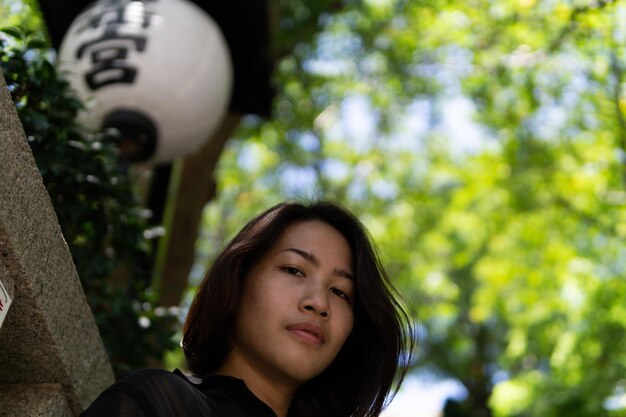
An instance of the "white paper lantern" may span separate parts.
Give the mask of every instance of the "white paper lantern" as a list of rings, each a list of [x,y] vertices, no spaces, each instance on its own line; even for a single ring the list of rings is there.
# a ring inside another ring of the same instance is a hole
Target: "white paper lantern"
[[[193,151],[209,138],[216,129],[227,111],[232,87],[232,66],[229,51],[221,31],[212,18],[196,5],[186,0],[100,0],[89,7],[75,19],[68,29],[59,50],[59,68],[82,99],[88,103],[88,109],[80,115],[80,121],[88,127],[98,129],[104,126],[118,126],[124,134],[138,133],[140,145],[138,160],[146,160],[151,163],[165,162]]]

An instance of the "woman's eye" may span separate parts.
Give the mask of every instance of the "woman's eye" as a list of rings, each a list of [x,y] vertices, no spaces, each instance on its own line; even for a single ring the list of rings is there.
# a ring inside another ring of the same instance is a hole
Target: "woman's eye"
[[[349,297],[347,293],[346,293],[340,289],[336,288],[332,288],[331,290],[333,294],[334,294],[348,301],[349,301]]]
[[[293,275],[304,276],[304,274],[297,268],[287,266],[289,267],[283,267],[283,270],[289,274]]]

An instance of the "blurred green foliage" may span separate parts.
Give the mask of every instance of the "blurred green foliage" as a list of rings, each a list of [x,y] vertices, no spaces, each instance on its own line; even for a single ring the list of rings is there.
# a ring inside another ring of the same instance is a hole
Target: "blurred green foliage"
[[[39,7],[36,0],[0,0],[0,27],[22,27],[26,32],[33,33],[41,33],[46,31],[41,14],[39,12]]]
[[[153,306],[149,287],[150,275],[148,256],[150,245],[144,235],[146,217],[128,172],[118,163],[114,136],[105,132],[89,133],[74,121],[83,104],[72,95],[68,83],[59,76],[50,59],[49,42],[39,33],[13,27],[4,29],[0,34],[0,63],[6,83],[16,107],[38,167],[50,196],[90,305],[117,376],[160,360],[164,350],[175,345],[172,339],[173,328],[178,319],[166,310]]]
[[[626,416],[626,312],[623,307],[626,296],[626,125],[624,118],[626,98],[626,5],[619,2],[560,2],[525,0],[481,1],[402,0],[343,2],[331,12],[318,14],[312,8],[314,35],[278,61],[275,82],[278,89],[272,121],[248,117],[222,157],[217,174],[218,198],[207,207],[201,240],[201,271],[223,244],[254,213],[285,198],[329,198],[343,203],[359,214],[378,242],[388,271],[414,304],[422,330],[415,369],[458,380],[466,389],[467,397],[447,404],[445,416]],[[307,7],[304,1],[291,7]]]
[[[459,381],[467,390],[467,398],[447,403],[444,416],[549,417],[626,416],[626,279],[626,122],[623,114],[626,107],[626,4],[614,1],[469,0],[395,0],[327,1],[273,0],[272,5],[277,63],[274,82],[278,90],[271,121],[248,116],[222,156],[217,172],[218,198],[207,206],[199,249],[199,261],[191,280],[196,280],[218,250],[254,213],[286,198],[329,198],[345,204],[361,217],[378,243],[388,272],[415,306],[421,329],[416,368]]]

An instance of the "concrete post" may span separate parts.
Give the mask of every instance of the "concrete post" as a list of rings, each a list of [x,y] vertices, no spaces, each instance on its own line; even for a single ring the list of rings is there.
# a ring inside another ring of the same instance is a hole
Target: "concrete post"
[[[37,168],[4,80],[0,71],[0,280],[13,301],[0,330],[0,416],[76,416],[114,381],[114,376],[90,309],[88,305],[66,243],[63,237],[49,197]]]

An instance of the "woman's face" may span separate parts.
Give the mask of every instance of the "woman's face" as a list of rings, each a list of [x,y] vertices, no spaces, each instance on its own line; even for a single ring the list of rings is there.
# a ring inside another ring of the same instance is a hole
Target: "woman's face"
[[[233,349],[226,362],[240,369],[248,369],[276,383],[289,384],[297,386],[317,376],[333,361],[351,332],[353,324],[353,300],[356,292],[351,252],[347,240],[335,229],[322,221],[305,221],[295,223],[286,228],[275,244],[251,270],[244,281],[242,296],[235,324]]]

